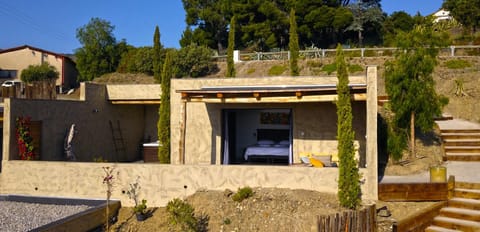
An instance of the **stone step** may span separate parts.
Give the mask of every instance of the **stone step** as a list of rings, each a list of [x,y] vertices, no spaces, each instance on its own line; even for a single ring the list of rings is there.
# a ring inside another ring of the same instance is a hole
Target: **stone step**
[[[464,198],[471,199],[480,199],[480,190],[474,189],[454,188],[454,197]]]
[[[446,153],[480,153],[480,146],[444,146],[444,149]]]
[[[476,139],[480,138],[480,133],[475,132],[475,133],[460,132],[458,133],[441,133],[441,137],[443,140],[448,139],[466,139],[464,138]]]
[[[480,161],[480,153],[462,153],[446,152],[444,159],[446,161]]]
[[[440,210],[440,216],[441,216],[460,219],[474,221],[480,221],[480,210],[475,210],[459,208],[451,207],[445,207]]]
[[[443,144],[444,142],[444,146],[479,146],[480,148],[480,138],[472,138],[474,139],[467,138],[463,138],[461,139],[444,139]]]
[[[461,133],[479,133],[480,135],[480,128],[474,128],[470,129],[442,129],[439,131],[443,134]]]
[[[468,209],[476,210],[480,210],[480,200],[472,199],[461,198],[457,197],[452,197],[448,202],[448,206],[451,207],[461,208]]]
[[[432,225],[432,226],[427,227],[425,230],[425,232],[461,232],[460,230],[448,229],[443,227],[435,226]]]
[[[448,229],[452,229],[459,230],[467,232],[474,231],[479,231],[480,229],[480,222],[471,221],[467,220],[452,218],[440,216],[436,216],[433,221],[433,225],[443,227]]]

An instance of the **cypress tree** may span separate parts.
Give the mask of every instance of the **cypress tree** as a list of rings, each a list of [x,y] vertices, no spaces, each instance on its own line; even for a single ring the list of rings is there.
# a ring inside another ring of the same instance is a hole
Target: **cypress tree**
[[[337,112],[337,133],[339,161],[339,170],[338,195],[340,203],[344,208],[354,209],[359,205],[361,190],[359,181],[360,177],[357,162],[355,159],[354,136],[354,132],[352,126],[352,118],[351,96],[350,94],[348,74],[343,52],[341,45],[338,44],[336,54],[337,76],[338,79],[337,88],[338,101],[336,102]]]
[[[160,35],[159,28],[160,27],[156,26],[154,34],[153,56],[153,69],[154,77],[157,82],[161,82],[161,70],[162,66],[161,61],[161,52],[162,46],[160,42]]]
[[[291,76],[298,76],[300,71],[298,66],[299,48],[297,29],[297,26],[295,14],[295,10],[292,8],[290,12],[290,23],[289,40],[290,62],[290,72]]]
[[[235,70],[233,57],[235,42],[235,26],[236,20],[234,15],[231,19],[230,24],[230,29],[228,37],[227,59],[227,68],[226,77],[235,77],[236,73]]]
[[[158,137],[160,145],[158,151],[158,155],[160,163],[170,163],[170,80],[173,74],[172,63],[172,51],[169,51],[166,56],[163,66],[163,69],[161,77],[161,101],[159,109],[158,133]]]

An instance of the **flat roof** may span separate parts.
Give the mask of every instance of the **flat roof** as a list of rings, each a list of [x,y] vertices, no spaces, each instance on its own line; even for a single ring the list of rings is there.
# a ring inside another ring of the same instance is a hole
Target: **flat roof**
[[[229,99],[233,102],[238,102],[230,99],[242,99],[241,101],[251,102],[247,99],[255,99],[253,102],[263,101],[264,102],[276,102],[280,100],[272,98],[282,98],[280,102],[317,101],[332,101],[336,96],[336,91],[337,89],[335,84],[324,84],[320,85],[263,85],[241,86],[203,86],[198,89],[177,90],[176,92],[181,94],[182,98],[187,101],[193,101],[216,102],[216,99]],[[367,84],[349,84],[351,94],[357,94],[357,100],[363,99],[363,97],[359,98],[359,94],[366,94]],[[323,96],[320,98],[314,96]],[[305,98],[309,96],[309,100]],[[331,96],[327,98],[324,96]],[[225,103],[225,101],[219,101]]]

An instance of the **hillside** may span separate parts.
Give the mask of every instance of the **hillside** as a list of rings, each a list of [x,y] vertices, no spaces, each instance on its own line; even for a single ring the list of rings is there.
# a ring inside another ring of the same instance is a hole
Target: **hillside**
[[[441,57],[434,73],[438,93],[449,97],[450,102],[443,111],[455,117],[480,122],[480,107],[475,106],[480,98],[479,73],[480,75],[480,57],[465,57],[461,58]],[[285,76],[289,75],[288,66],[288,61],[249,61],[236,64],[237,77],[260,77],[271,76],[269,72],[275,65],[279,71],[283,71],[279,76]],[[126,74],[114,73],[105,75],[99,78],[95,79],[95,83],[116,83],[120,84],[135,83],[155,83],[153,77],[142,74]],[[384,64],[386,60],[392,58],[378,57],[369,57],[364,59],[358,58],[346,58],[351,65],[359,65],[363,67],[367,65],[374,65],[378,66],[378,96],[386,95],[384,84]],[[333,62],[333,58],[329,57],[330,58],[302,60],[298,63],[301,68],[300,76],[325,76],[329,74],[325,71],[322,71],[323,67]],[[464,68],[454,69],[446,67],[446,63],[452,60],[462,60],[471,66]],[[226,70],[226,62],[220,62],[216,64],[220,67],[218,72],[207,77],[210,78],[223,78]],[[463,80],[465,96],[455,96],[456,86],[455,82]],[[363,71],[357,71],[351,74],[363,74]],[[330,74],[335,76],[335,73]]]

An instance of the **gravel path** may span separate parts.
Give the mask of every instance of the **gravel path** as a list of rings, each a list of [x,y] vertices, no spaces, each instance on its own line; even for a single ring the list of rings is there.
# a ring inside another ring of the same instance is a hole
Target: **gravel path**
[[[11,201],[0,201],[0,231],[16,232],[17,231],[28,231],[66,217],[83,211],[93,207],[92,206],[84,205],[61,205],[49,204],[27,203]]]

